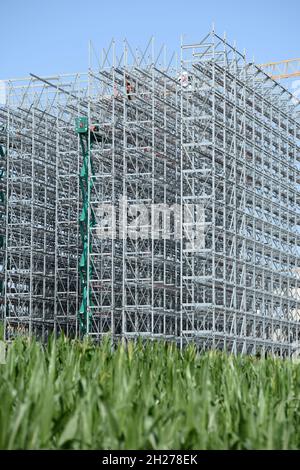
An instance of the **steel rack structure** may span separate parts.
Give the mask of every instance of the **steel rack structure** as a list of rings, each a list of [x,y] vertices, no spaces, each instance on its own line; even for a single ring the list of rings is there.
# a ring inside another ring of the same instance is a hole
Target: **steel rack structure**
[[[79,193],[78,171],[80,155],[77,139],[73,131],[74,114],[78,111],[82,99],[86,94],[86,87],[81,83],[87,79],[78,74],[74,76],[67,75],[45,79],[33,76],[28,79],[6,81],[6,105],[1,108],[1,115],[6,131],[6,214],[5,233],[4,288],[4,320],[7,339],[13,337],[18,333],[35,334],[45,339],[52,330],[75,334],[77,320],[78,290],[78,274],[77,263],[79,246],[78,231]]]
[[[90,94],[88,120],[92,127],[101,130],[101,138],[91,131],[92,146],[88,180],[92,183],[88,210],[87,279],[86,283],[90,288],[87,293],[87,320],[86,330],[91,336],[100,337],[105,334],[128,338],[140,336],[148,338],[163,338],[177,340],[180,335],[180,318],[177,300],[179,265],[179,243],[172,237],[165,236],[164,220],[158,227],[159,233],[154,233],[153,221],[163,213],[163,208],[178,202],[179,196],[177,190],[179,179],[178,167],[180,148],[178,87],[175,78],[168,71],[172,66],[172,59],[167,65],[164,47],[154,56],[154,39],[152,38],[143,52],[139,51],[133,52],[128,42],[124,42],[121,58],[117,57],[114,40],[104,53],[102,63],[96,62],[98,72],[89,73],[89,86]],[[105,213],[109,215],[102,224]],[[159,60],[165,63],[159,67]]]
[[[169,60],[163,46],[156,54],[152,37],[144,51],[134,49],[124,40],[122,51],[113,40],[100,58],[91,45],[88,73],[42,78],[32,75],[30,79],[7,81],[7,104],[0,107],[1,145],[0,191],[6,196],[2,209],[6,222],[0,229],[6,232],[2,251],[3,307],[7,337],[11,337],[20,329],[46,337],[50,331],[76,336],[88,335],[97,340],[108,334],[115,340],[141,337],[174,341],[182,347],[192,341],[200,349],[221,349],[233,353],[291,355],[299,352],[299,229],[300,133],[299,100],[212,30],[201,42],[181,45],[180,63],[174,54]]]
[[[182,140],[181,150],[182,202],[199,200],[203,203],[205,216],[204,243],[196,249],[186,247],[182,238],[181,300],[183,321],[183,334],[185,342],[193,340],[205,349],[216,348],[236,353],[291,355],[298,348],[300,311],[299,306],[299,192],[300,130],[297,112],[299,105],[292,95],[241,54],[212,31],[200,44],[182,45],[182,69],[190,75],[191,86],[181,94]]]

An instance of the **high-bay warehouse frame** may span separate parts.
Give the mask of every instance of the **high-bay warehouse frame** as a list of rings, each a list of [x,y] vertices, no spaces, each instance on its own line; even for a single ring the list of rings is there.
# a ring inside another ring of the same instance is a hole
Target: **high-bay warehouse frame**
[[[298,352],[300,311],[299,268],[299,198],[300,126],[298,118],[299,101],[217,34],[211,32],[198,44],[181,44],[181,57],[168,60],[164,48],[155,55],[153,39],[144,51],[132,50],[127,41],[118,55],[114,41],[95,64],[91,63],[88,73],[43,78],[33,75],[28,79],[6,81],[6,102],[0,106],[0,139],[1,161],[0,174],[1,220],[0,235],[2,311],[7,339],[21,332],[47,337],[50,331],[63,331],[71,336],[87,334],[96,339],[108,334],[115,338],[169,339],[183,345],[193,340],[202,349],[218,348],[237,353],[271,353],[285,356]],[[176,216],[164,211],[168,207],[177,208]],[[142,207],[150,213],[149,217],[141,217]]]

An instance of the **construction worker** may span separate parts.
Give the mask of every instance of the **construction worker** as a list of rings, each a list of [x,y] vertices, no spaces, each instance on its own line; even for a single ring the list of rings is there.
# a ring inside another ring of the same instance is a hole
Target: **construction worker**
[[[132,98],[131,94],[134,90],[134,89],[129,80],[127,76],[125,83],[127,96],[128,98],[128,100],[132,100]]]

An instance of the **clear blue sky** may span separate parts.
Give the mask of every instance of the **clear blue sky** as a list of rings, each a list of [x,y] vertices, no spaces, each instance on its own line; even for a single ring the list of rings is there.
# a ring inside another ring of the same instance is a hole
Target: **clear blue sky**
[[[30,72],[43,75],[86,70],[88,63],[88,43],[90,39],[97,48],[106,47],[112,37],[121,41],[125,37],[135,46],[144,45],[152,34],[156,36],[156,43],[164,42],[172,49],[178,48],[181,34],[186,34],[187,40],[193,42],[202,39],[214,21],[216,32],[222,35],[225,29],[231,42],[235,39],[240,50],[246,48],[249,58],[255,57],[256,63],[287,58],[295,58],[300,56],[300,30],[299,26],[300,8],[300,0],[180,0],[61,0],[0,0],[0,79],[27,76]]]

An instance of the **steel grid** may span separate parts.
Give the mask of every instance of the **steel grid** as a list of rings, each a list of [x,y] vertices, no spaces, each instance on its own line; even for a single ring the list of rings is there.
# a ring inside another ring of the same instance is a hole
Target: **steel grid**
[[[29,79],[6,81],[6,105],[1,109],[6,131],[6,224],[5,275],[4,316],[6,335],[8,339],[19,333],[35,334],[45,339],[50,331],[63,331],[69,333],[71,324],[75,334],[78,299],[78,274],[77,265],[79,242],[76,235],[79,208],[78,173],[80,155],[73,129],[74,105],[77,112],[81,104],[81,96],[86,95],[86,86],[81,85],[81,75],[71,76],[66,75],[61,77],[51,77],[51,81],[33,76]]]
[[[153,38],[143,51],[133,50],[126,40],[120,52],[113,40],[100,59],[90,46],[89,73],[7,82],[7,105],[0,108],[0,118],[5,129],[0,142],[5,149],[7,210],[6,215],[6,245],[3,251],[4,309],[7,336],[13,335],[20,325],[31,333],[37,332],[45,337],[49,331],[63,331],[72,336],[79,334],[78,315],[82,296],[78,265],[81,259],[79,220],[86,203],[86,266],[85,270],[86,302],[85,332],[96,340],[107,334],[117,338],[163,338],[174,341],[182,347],[192,340],[201,349],[217,348],[235,353],[291,355],[299,350],[299,137],[298,102],[289,92],[213,31],[197,44],[181,44],[181,59],[178,65],[174,55],[168,62],[164,47],[155,54]],[[85,201],[80,200],[80,173],[83,163],[79,137],[74,131],[74,118],[86,116],[91,129],[87,135],[88,155],[87,180],[89,189]],[[174,221],[171,237],[167,237],[163,208],[175,204],[180,206],[181,237],[174,237]],[[136,212],[143,205],[152,216],[136,230]],[[158,234],[153,223],[156,216],[160,221]],[[103,217],[111,209],[111,218]]]
[[[299,338],[299,170],[299,123],[296,119],[297,105],[291,95],[253,64],[248,64],[245,57],[213,32],[200,44],[182,47],[182,70],[187,71],[191,79],[191,89],[181,94],[182,136],[182,202],[201,198],[205,206],[205,243],[202,249],[187,251],[182,242],[182,269],[181,273],[182,291],[183,341],[195,340],[204,348],[220,348],[232,352],[289,355],[297,350]]]

